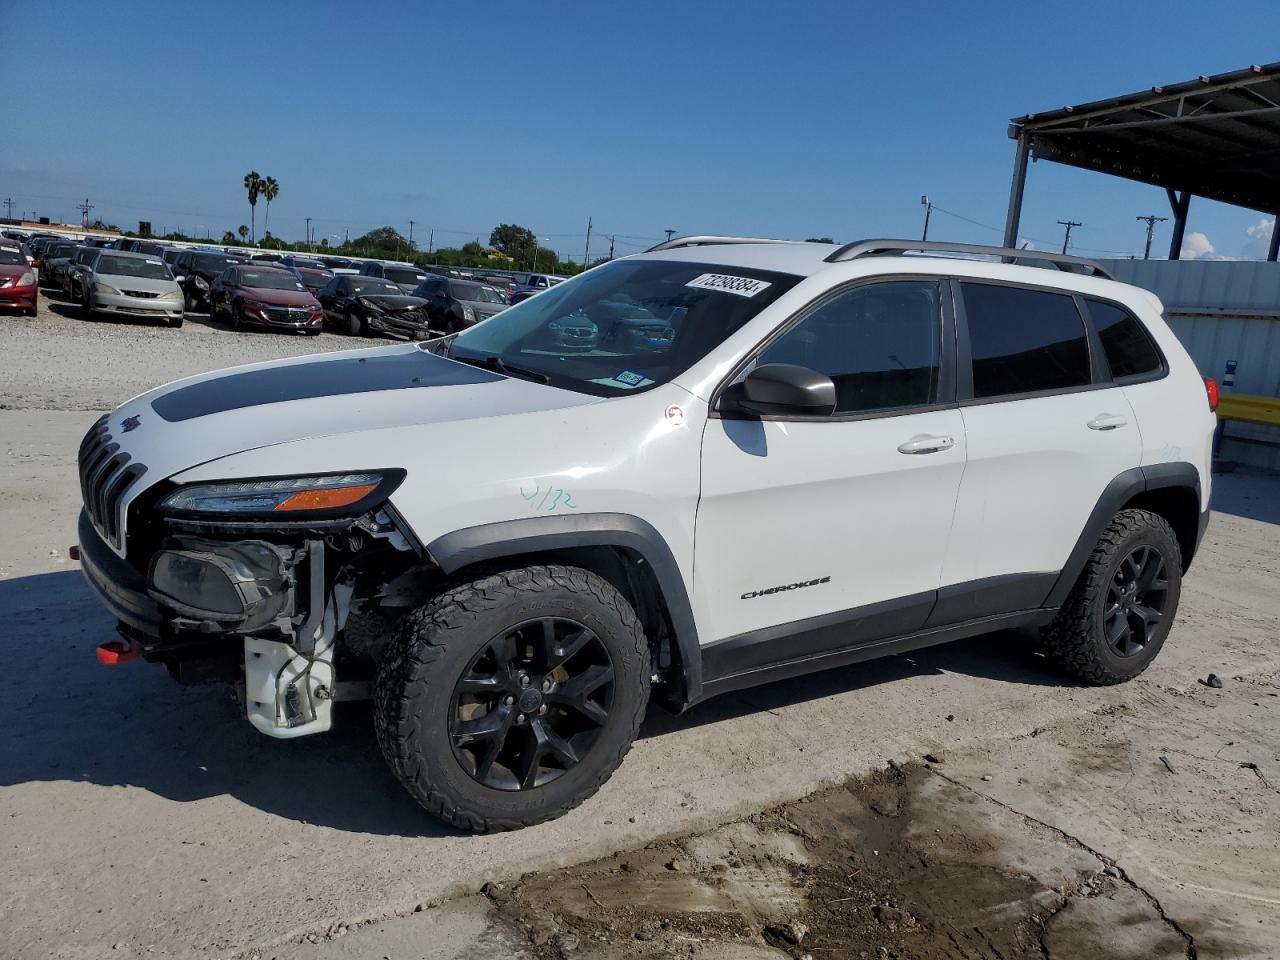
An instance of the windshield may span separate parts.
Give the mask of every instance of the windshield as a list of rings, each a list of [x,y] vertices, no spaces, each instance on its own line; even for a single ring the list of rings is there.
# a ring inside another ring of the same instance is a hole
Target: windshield
[[[127,257],[112,255],[102,255],[97,262],[95,272],[101,275],[130,277],[161,280],[171,280],[172,275],[167,265],[157,258]]]
[[[209,255],[198,255],[192,259],[192,269],[199,270],[212,274],[219,274],[228,266],[240,263],[238,259]]]
[[[50,246],[46,252],[44,259],[54,259],[71,256],[77,247],[73,244],[63,243],[59,243]]]
[[[295,257],[292,261],[292,265],[300,269],[327,270],[327,268],[323,262],[316,260],[303,259]]]
[[[352,291],[354,295],[382,294],[402,295],[403,291],[393,282],[378,278],[364,277],[356,278],[352,277],[351,282]]]
[[[415,286],[427,277],[420,271],[410,268],[386,266],[382,269],[385,277],[395,283]]]
[[[466,301],[492,303],[506,303],[501,295],[491,288],[481,284],[456,281],[451,281],[449,285],[451,295],[456,299]]]
[[[7,265],[25,265],[26,261],[22,254],[17,250],[6,247],[0,247],[0,264]]]
[[[326,270],[320,270],[300,267],[298,270],[302,280],[306,284],[313,284],[317,286],[322,286],[333,278],[333,274]]]
[[[600,266],[510,308],[448,340],[439,341],[436,348],[460,359],[498,357],[507,365],[545,375],[550,384],[598,396],[612,396],[642,390],[671,380],[702,358],[802,279],[793,275],[711,264],[652,260],[628,260]]]
[[[294,291],[301,291],[305,289],[304,285],[291,274],[280,270],[261,270],[243,269],[239,271],[238,281],[241,285],[253,288]]]

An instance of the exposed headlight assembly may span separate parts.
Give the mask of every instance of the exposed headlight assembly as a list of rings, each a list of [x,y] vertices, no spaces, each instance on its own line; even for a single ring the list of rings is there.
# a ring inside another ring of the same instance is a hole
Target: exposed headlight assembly
[[[162,512],[187,516],[238,516],[277,517],[283,519],[333,518],[357,515],[385,499],[402,482],[404,470],[392,470],[302,477],[276,478],[194,484],[181,487],[171,492],[160,501],[159,507]]]
[[[209,290],[209,283],[205,278],[197,274],[191,276],[191,280],[192,282],[198,290],[205,291]]]

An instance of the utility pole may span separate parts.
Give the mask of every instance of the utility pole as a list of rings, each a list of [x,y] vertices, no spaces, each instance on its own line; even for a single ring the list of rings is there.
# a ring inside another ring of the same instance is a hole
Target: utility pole
[[[349,229],[344,227],[344,241],[343,246],[345,247],[349,242]]]
[[[1150,215],[1148,216],[1137,216],[1135,219],[1139,221],[1144,221],[1147,223],[1145,248],[1143,260],[1147,260],[1149,257],[1153,236],[1154,226],[1155,222],[1163,222],[1170,218]]]
[[[1069,243],[1071,232],[1073,227],[1082,226],[1082,223],[1073,221],[1057,221],[1057,224],[1065,226],[1065,233],[1062,253],[1066,254]]]
[[[922,242],[927,241],[927,237],[932,208],[932,203],[927,195],[921,195],[921,204],[926,206],[926,211],[922,236]]]
[[[429,249],[428,253],[429,259],[433,254],[433,248],[434,228],[431,228],[429,235]]]
[[[311,217],[305,217],[306,225],[306,240],[308,251],[310,252],[312,248],[311,243]]]
[[[664,232],[666,235],[666,240],[669,242],[674,234],[679,231],[669,228],[664,230]]]
[[[409,232],[409,242],[410,250],[412,253],[413,247],[413,237],[415,221],[410,219],[409,224],[410,229]]]
[[[94,208],[87,197],[83,203],[78,205],[78,209],[82,212],[82,226],[88,227],[88,215],[90,210]]]
[[[615,235],[610,235],[610,243],[608,259],[611,261],[614,257]]]
[[[7,219],[12,219],[12,213],[13,203],[12,198],[7,198],[3,201],[7,209]]]
[[[583,270],[587,269],[589,262],[589,248],[592,229],[592,219],[589,215],[584,253]]]

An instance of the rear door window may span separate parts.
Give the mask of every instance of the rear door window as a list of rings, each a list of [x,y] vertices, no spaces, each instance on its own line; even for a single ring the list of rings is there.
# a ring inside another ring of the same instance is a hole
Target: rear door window
[[[972,362],[973,396],[978,399],[1078,388],[1092,383],[1088,342],[1084,322],[1070,295],[1009,286],[961,281]]]
[[[1089,313],[1114,379],[1121,379],[1154,373],[1163,370],[1163,361],[1151,337],[1143,325],[1125,309],[1114,304],[1086,297]]]

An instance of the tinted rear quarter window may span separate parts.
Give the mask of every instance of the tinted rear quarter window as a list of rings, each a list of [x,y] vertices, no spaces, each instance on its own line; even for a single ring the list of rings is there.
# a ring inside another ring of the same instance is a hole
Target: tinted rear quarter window
[[[1154,373],[1163,370],[1163,361],[1151,337],[1143,325],[1125,309],[1114,304],[1087,298],[1088,309],[1113,377],[1118,379]]]
[[[988,398],[1051,390],[1067,390],[1092,383],[1086,327],[1071,296],[1022,288],[962,281],[961,285],[967,322],[972,360],[974,398]]]

